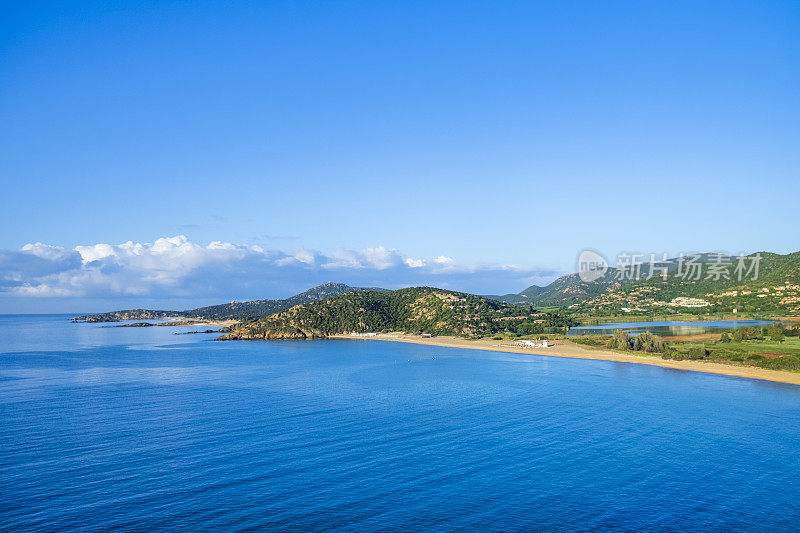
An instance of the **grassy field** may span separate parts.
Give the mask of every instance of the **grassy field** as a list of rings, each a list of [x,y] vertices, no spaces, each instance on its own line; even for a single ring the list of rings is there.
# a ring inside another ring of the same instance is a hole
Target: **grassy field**
[[[712,342],[696,343],[688,342],[670,343],[670,346],[682,350],[690,349],[696,347],[707,350],[708,354],[707,359],[718,362],[728,362],[778,370],[800,371],[800,337],[788,337],[779,343],[768,339],[725,343],[719,342]]]

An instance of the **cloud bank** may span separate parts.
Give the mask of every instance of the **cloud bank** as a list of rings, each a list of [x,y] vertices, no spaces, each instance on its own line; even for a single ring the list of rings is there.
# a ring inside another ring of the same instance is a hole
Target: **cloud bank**
[[[203,245],[192,242],[183,235],[156,239],[153,243],[98,244],[77,246],[71,249],[40,243],[27,244],[18,250],[0,250],[0,296],[8,298],[99,298],[150,299],[157,298],[241,300],[286,297],[326,281],[337,281],[360,286],[378,286],[388,288],[417,285],[429,285],[480,293],[500,293],[515,292],[533,283],[548,282],[559,273],[553,271],[515,265],[462,265],[444,255],[430,259],[409,257],[396,250],[380,246],[359,251],[339,249],[326,253],[305,248],[281,250],[216,241]]]

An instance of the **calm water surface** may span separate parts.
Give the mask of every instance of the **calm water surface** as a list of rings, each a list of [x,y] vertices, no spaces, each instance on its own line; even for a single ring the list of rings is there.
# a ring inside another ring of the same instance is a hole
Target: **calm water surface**
[[[365,340],[290,342],[211,342],[212,335],[172,335],[192,328],[103,328],[95,324],[71,324],[62,316],[0,316],[0,530],[27,531],[370,530],[575,531],[798,531],[800,517],[800,387],[629,364],[441,348]]]
[[[721,329],[735,328],[742,326],[767,326],[773,323],[772,321],[754,320],[729,320],[719,321],[663,321],[641,322],[614,322],[591,326],[583,326],[571,328],[568,332],[568,336],[580,335],[611,334],[616,330],[622,330],[631,335],[636,335],[647,332],[662,336],[694,335],[717,332]]]

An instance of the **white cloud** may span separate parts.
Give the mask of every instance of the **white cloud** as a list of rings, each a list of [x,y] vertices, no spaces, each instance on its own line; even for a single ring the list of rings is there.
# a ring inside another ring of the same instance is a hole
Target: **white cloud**
[[[339,281],[353,285],[393,288],[414,285],[432,285],[476,292],[508,292],[521,290],[532,280],[556,273],[515,265],[460,265],[453,258],[442,255],[429,259],[408,258],[395,249],[378,246],[359,251],[338,249],[328,254],[305,248],[282,250],[217,241],[204,246],[190,241],[182,235],[157,239],[152,243],[93,244],[77,246],[72,250],[37,242],[23,246],[19,251],[0,250],[0,295],[19,297],[76,297],[109,298],[123,296],[149,298],[193,298],[250,299],[287,296],[326,281]]]
[[[18,288],[15,292],[17,296],[32,297],[60,297],[79,296],[79,294],[73,293],[67,289],[62,287],[53,287],[46,284],[41,284],[37,285],[25,285]]]
[[[88,263],[106,258],[107,257],[114,255],[114,247],[107,244],[97,244],[92,246],[78,246],[75,248],[81,256],[83,262]],[[129,242],[118,247],[120,249],[124,249],[125,246],[134,244]]]
[[[396,266],[402,262],[402,258],[399,252],[393,249],[388,250],[382,246],[374,248],[368,248],[364,250],[363,255],[366,263],[376,269],[383,270],[395,266]]]
[[[23,246],[20,250],[20,252],[44,259],[49,260],[58,260],[62,259],[69,254],[69,251],[62,247],[48,245],[40,242],[37,242],[32,244],[30,243]]]
[[[322,268],[331,269],[362,269],[364,266],[359,257],[359,254],[351,250],[343,249],[335,249],[331,254],[326,262],[322,264]]]
[[[277,259],[276,264],[280,266],[285,266],[295,264],[314,265],[317,259],[316,254],[313,250],[302,248],[298,249],[295,249],[291,251],[283,257]]]

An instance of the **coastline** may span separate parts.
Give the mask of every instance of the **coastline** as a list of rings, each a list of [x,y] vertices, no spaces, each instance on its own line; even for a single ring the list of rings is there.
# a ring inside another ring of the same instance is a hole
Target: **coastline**
[[[726,365],[719,363],[684,360],[682,361],[666,360],[656,356],[642,356],[632,355],[600,349],[593,349],[564,340],[548,341],[554,344],[547,348],[528,349],[512,346],[509,341],[483,339],[473,340],[447,336],[426,338],[394,332],[392,336],[356,337],[349,335],[331,335],[330,339],[371,340],[412,343],[433,346],[546,356],[610,361],[640,364],[680,370],[699,372],[797,385],[800,385],[800,373],[765,369],[753,367]]]
[[[238,321],[233,319],[218,320],[208,319],[187,319],[180,317],[168,320],[154,325],[158,326],[187,326],[210,327],[227,327],[238,323]]]

